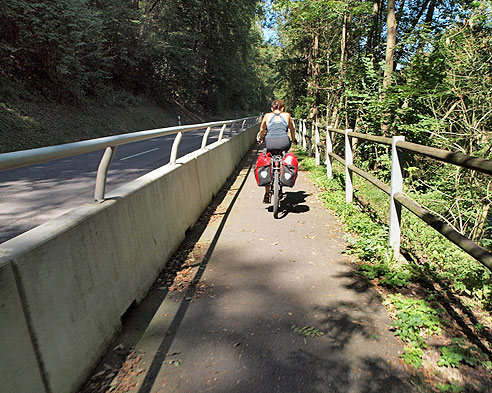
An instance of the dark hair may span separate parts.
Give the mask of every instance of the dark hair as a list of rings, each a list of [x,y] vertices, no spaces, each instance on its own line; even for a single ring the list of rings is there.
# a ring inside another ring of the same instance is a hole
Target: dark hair
[[[274,100],[272,103],[271,108],[275,110],[277,110],[283,108],[284,108],[285,105],[283,100]]]

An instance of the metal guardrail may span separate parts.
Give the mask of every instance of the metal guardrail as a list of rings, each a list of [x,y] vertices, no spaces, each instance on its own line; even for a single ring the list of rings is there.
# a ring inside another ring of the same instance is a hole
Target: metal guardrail
[[[316,165],[320,165],[320,149],[326,149],[326,159],[327,177],[332,179],[332,158],[341,163],[345,168],[345,180],[346,200],[349,204],[353,198],[352,172],[357,174],[370,182],[390,196],[389,248],[392,249],[395,257],[399,256],[401,230],[401,206],[403,206],[474,258],[492,271],[492,254],[460,233],[439,217],[433,214],[403,193],[403,184],[402,165],[400,151],[405,151],[425,156],[437,160],[492,175],[492,160],[469,156],[461,153],[444,150],[405,141],[403,136],[395,136],[390,138],[365,134],[354,132],[350,129],[334,129],[330,126],[326,126],[326,145],[320,142],[319,125],[311,122],[310,126],[306,126],[307,120],[298,120],[299,139],[304,149],[312,149],[310,140],[314,129],[315,141],[314,146],[316,161]],[[391,146],[392,150],[391,185],[387,185],[369,173],[353,165],[352,137],[368,141]],[[345,141],[345,159],[332,152],[334,134],[344,135]]]
[[[259,116],[223,121],[212,122],[182,126],[178,126],[148,130],[100,138],[65,144],[20,151],[8,153],[0,154],[0,170],[4,170],[16,168],[73,156],[95,151],[102,149],[106,149],[100,162],[97,173],[94,199],[97,201],[104,201],[107,174],[112,160],[119,145],[140,141],[163,136],[176,134],[171,151],[170,164],[175,166],[180,142],[184,133],[199,129],[206,128],[202,141],[201,147],[203,150],[206,146],[208,137],[212,127],[222,126],[217,140],[222,141],[227,125],[231,126],[229,132],[232,136],[232,130],[235,124],[241,123],[239,130],[244,129],[247,124],[257,124],[260,120]]]

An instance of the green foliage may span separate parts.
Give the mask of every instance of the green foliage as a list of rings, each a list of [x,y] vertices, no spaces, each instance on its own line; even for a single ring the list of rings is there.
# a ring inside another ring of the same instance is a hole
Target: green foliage
[[[442,310],[433,308],[424,300],[403,297],[400,293],[395,295],[390,294],[387,301],[395,307],[397,320],[392,326],[395,328],[394,334],[399,337],[404,341],[410,344],[404,348],[404,352],[402,357],[406,363],[413,366],[417,369],[422,364],[423,348],[427,347],[424,336],[441,333],[441,322],[438,315]]]
[[[434,275],[436,279],[448,284],[455,292],[469,296],[479,301],[487,308],[491,309],[492,278],[489,270],[474,260],[467,254],[420,220],[408,212],[403,212],[402,217],[402,232],[405,237],[404,246],[414,251],[419,256],[427,261],[427,269],[430,274]]]
[[[378,277],[383,277],[390,272],[388,265],[385,263],[379,263],[371,264],[365,263],[361,265],[360,265],[358,269],[360,273],[364,275],[366,277],[372,280]]]
[[[421,366],[422,362],[423,350],[422,348],[416,348],[411,346],[407,346],[403,348],[405,352],[401,355],[406,364],[410,365],[417,369]]]
[[[180,1],[126,0],[59,0],[41,1],[13,0],[0,7],[0,75],[26,83],[31,89],[41,91],[47,96],[65,102],[79,102],[99,94],[100,89],[110,86],[137,94],[150,96],[159,103],[171,103],[211,113],[224,111],[251,112],[264,106],[267,96],[271,96],[271,81],[261,75],[260,69],[267,56],[259,50],[262,44],[261,32],[255,22],[258,1],[243,0],[232,3],[226,0],[211,1],[201,0]]]
[[[439,384],[435,387],[441,392],[447,392],[458,393],[463,391],[465,389],[464,388],[458,385],[452,384]]]
[[[438,363],[439,366],[456,367],[461,363],[473,366],[480,365],[489,369],[492,369],[492,363],[478,347],[471,345],[466,345],[464,338],[454,338],[449,346],[441,346],[439,349],[441,353],[441,357]]]
[[[291,324],[291,329],[295,332],[304,337],[310,337],[312,338],[322,336],[325,334],[312,326],[305,326],[301,328],[294,324],[292,326]]]
[[[395,329],[395,335],[400,337],[404,341],[411,343],[415,347],[426,347],[424,339],[424,335],[440,334],[441,330],[441,324],[438,315],[442,310],[432,308],[425,300],[419,299],[407,298],[399,294],[393,295],[391,294],[387,297],[396,309],[397,315],[397,321],[392,325]]]
[[[76,98],[91,90],[93,84],[103,81],[108,75],[112,64],[112,58],[104,49],[105,39],[102,34],[102,16],[91,11],[87,0],[63,0],[41,1],[12,0],[5,2],[5,6],[0,8],[0,60],[1,70],[6,75],[15,78],[19,77],[52,94],[65,95],[69,99]]]
[[[393,268],[393,270],[386,272],[384,276],[380,279],[380,283],[383,285],[394,288],[401,288],[406,287],[415,280],[415,274],[407,268],[403,267],[398,268]]]

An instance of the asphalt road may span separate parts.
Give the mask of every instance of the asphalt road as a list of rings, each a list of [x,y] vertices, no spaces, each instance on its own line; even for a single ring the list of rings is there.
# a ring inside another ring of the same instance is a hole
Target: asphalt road
[[[184,262],[175,276],[165,272],[157,281],[143,301],[125,316],[122,333],[114,340],[86,388],[78,393],[113,390],[131,393],[205,393],[412,393],[417,392],[409,382],[409,375],[398,358],[403,346],[389,330],[392,321],[388,316],[377,293],[367,280],[354,272],[355,266],[344,252],[347,246],[342,227],[319,200],[319,191],[301,171],[294,188],[284,188],[286,196],[282,203],[279,218],[274,220],[271,205],[262,204],[263,188],[257,186],[252,169],[259,149],[248,156],[233,184],[218,194],[223,198],[212,217],[202,227],[196,226],[169,267],[176,268],[179,262]],[[129,357],[117,359],[125,349]],[[166,288],[174,278],[173,287]]]
[[[104,150],[93,152],[25,167],[0,172],[0,244],[12,238],[93,199],[97,169]],[[175,135],[171,135],[119,146],[109,170],[106,192],[113,190],[169,162],[171,149]],[[178,157],[199,149],[205,129],[185,133],[179,147]],[[210,134],[206,144],[211,144],[217,140],[220,127],[215,127]],[[224,136],[230,131],[228,127]]]

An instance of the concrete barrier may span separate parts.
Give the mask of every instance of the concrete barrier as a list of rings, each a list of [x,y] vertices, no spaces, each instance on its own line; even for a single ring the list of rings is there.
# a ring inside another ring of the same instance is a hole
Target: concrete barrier
[[[19,293],[12,265],[9,261],[0,265],[0,379],[0,391],[5,392],[44,392],[44,386],[32,342],[23,307],[23,302]]]
[[[184,239],[186,230],[194,224],[252,144],[259,129],[256,125],[230,139],[218,142],[178,160],[177,165],[166,165],[108,194],[107,200],[102,203],[89,203],[0,245],[0,386],[2,391],[25,393],[33,392],[70,393],[75,391],[88,375],[121,325],[121,317],[132,303],[142,299],[167,261]]]

